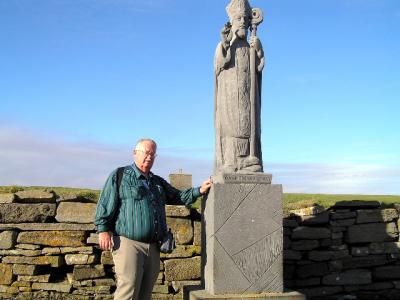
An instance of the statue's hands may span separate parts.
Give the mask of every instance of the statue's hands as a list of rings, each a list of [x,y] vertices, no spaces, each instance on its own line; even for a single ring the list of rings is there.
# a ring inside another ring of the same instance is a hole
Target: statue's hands
[[[224,46],[229,46],[232,39],[231,25],[230,22],[227,22],[224,26],[221,31],[221,40]]]

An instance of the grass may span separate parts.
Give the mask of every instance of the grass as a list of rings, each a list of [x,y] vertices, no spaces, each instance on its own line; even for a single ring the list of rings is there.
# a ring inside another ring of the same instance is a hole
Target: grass
[[[283,200],[284,214],[287,214],[290,210],[308,207],[315,205],[319,205],[327,208],[333,205],[338,201],[351,200],[377,201],[387,206],[389,206],[395,203],[400,203],[400,195],[361,195],[339,194],[306,194],[284,193],[283,196]],[[64,196],[75,194],[75,195],[96,201],[100,194],[100,190],[85,189],[62,187],[27,186],[0,186],[0,193],[13,193],[24,190],[41,190],[54,191],[57,195]],[[199,208],[201,203],[199,198],[193,205],[194,208]]]

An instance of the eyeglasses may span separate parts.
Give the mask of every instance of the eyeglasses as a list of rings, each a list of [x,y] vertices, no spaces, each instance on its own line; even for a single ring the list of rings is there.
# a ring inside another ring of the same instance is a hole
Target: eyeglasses
[[[156,158],[157,156],[157,154],[156,153],[152,153],[148,152],[138,149],[137,149],[134,151],[139,151],[143,153],[145,157],[147,157]]]

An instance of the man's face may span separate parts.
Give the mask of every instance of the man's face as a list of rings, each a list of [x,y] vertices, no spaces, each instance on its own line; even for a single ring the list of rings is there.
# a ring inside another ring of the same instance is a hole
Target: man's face
[[[233,34],[234,32],[238,38],[245,39],[247,36],[247,29],[249,25],[249,18],[243,13],[239,13],[241,14],[236,14],[232,20],[231,19]]]
[[[134,151],[134,157],[135,157],[134,161],[139,170],[146,174],[149,172],[153,165],[156,155],[156,145],[151,142],[147,141],[144,141],[137,145],[135,150]]]

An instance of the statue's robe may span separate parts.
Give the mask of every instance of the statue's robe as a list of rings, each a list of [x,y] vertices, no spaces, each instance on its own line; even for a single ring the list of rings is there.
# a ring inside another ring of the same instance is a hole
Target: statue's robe
[[[214,63],[215,77],[215,103],[216,153],[215,165],[216,171],[221,171],[234,172],[244,169],[250,165],[247,159],[250,153],[251,131],[251,104],[250,95],[251,91],[250,58],[250,47],[247,40],[235,39],[226,51],[221,42],[217,46]],[[256,105],[255,131],[256,135],[255,148],[255,157],[257,158],[262,165],[260,135],[260,106],[261,92],[258,87],[261,86],[261,73],[257,71],[255,83],[256,95],[255,99]],[[257,70],[261,63],[257,58],[255,66]]]

